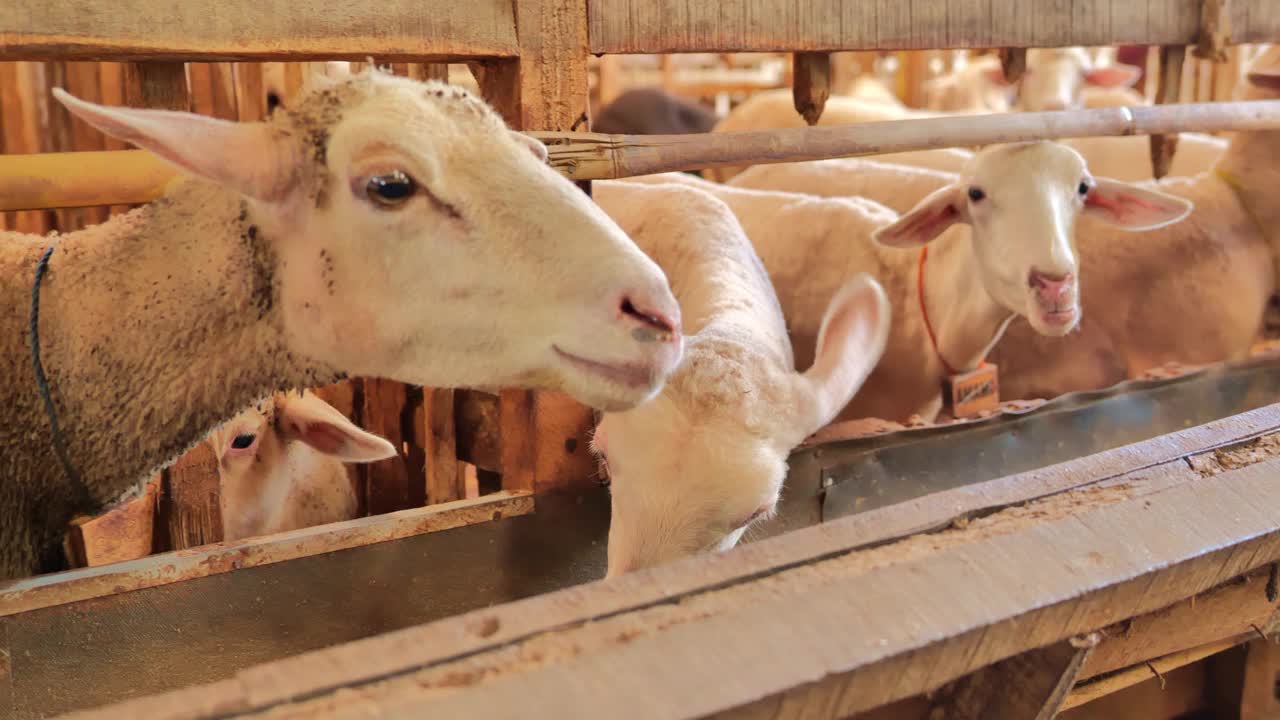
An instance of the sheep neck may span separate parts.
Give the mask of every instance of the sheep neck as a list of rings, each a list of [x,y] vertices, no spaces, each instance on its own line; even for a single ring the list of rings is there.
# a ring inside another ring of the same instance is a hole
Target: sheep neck
[[[932,244],[928,253],[921,256],[924,261],[919,267],[918,278],[923,287],[917,289],[917,307],[926,328],[932,327],[932,338],[925,337],[930,344],[929,351],[937,361],[942,372],[950,374],[972,370],[982,362],[1014,316],[992,298],[983,284],[978,260],[972,251],[967,228],[957,226]]]
[[[1280,258],[1280,207],[1275,198],[1275,189],[1280,183],[1280,131],[1237,132],[1226,151],[1215,167],[1215,174],[1229,185],[1248,214],[1266,238],[1275,255]]]
[[[108,504],[137,490],[142,480],[201,440],[217,424],[269,392],[285,387],[311,385],[333,378],[333,374],[294,359],[285,348],[280,331],[274,253],[239,196],[208,183],[187,180],[162,199],[109,222],[60,238],[42,287],[40,320],[41,351],[53,401],[70,454],[96,504]]]

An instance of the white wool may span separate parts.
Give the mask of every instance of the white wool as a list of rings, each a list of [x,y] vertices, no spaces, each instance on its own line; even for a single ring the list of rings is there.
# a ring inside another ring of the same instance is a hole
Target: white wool
[[[1043,334],[1061,335],[1074,326],[1078,276],[1074,245],[1076,218],[1085,210],[1076,189],[1090,177],[1078,154],[1053,142],[992,147],[977,155],[966,172],[923,199],[903,218],[880,204],[858,197],[822,197],[715,185],[687,177],[677,181],[702,187],[726,201],[738,216],[769,271],[782,303],[799,363],[804,363],[813,338],[816,301],[853,272],[868,272],[881,280],[894,306],[894,328],[882,363],[841,418],[874,417],[903,421],[915,413],[933,419],[941,404],[940,388],[945,369],[928,338],[918,298],[919,252],[883,247],[872,240],[872,233],[889,225],[912,228],[922,212],[951,207],[963,224],[950,226],[928,248],[926,300],[942,357],[955,368],[973,368],[984,355],[1012,316],[1029,318]],[[811,186],[829,196],[860,182],[861,172],[839,172],[841,167],[863,167],[873,162],[840,160],[796,165],[789,170],[800,175],[806,166],[822,170]],[[1163,216],[1120,221],[1134,226],[1163,221],[1186,213],[1185,204],[1162,195],[1115,184],[1090,190],[1104,198],[1115,192],[1138,193],[1145,200],[1162,206]],[[1042,291],[1028,281],[1033,271],[1070,278],[1050,307]],[[948,179],[935,173],[879,165],[884,194],[902,192],[892,181],[893,174],[916,173],[925,183]],[[971,188],[981,188],[985,196],[977,203],[963,199]],[[665,182],[661,176],[640,182]]]
[[[1094,175],[1128,181],[1150,180],[1154,175],[1150,153],[1150,142],[1148,136],[1116,136],[1066,139],[1060,142],[1074,148],[1084,157]],[[1226,150],[1228,141],[1208,135],[1195,133],[1181,133],[1168,175],[1172,177],[1188,177],[1208,171]]]
[[[591,443],[605,465],[611,482],[613,511],[609,540],[609,575],[615,575],[694,553],[732,548],[748,524],[771,513],[781,488],[790,451],[808,435],[825,425],[855,392],[880,357],[888,329],[888,307],[881,290],[867,278],[831,288],[818,312],[825,329],[819,361],[798,374],[783,316],[768,277],[740,224],[726,205],[707,193],[673,184],[653,185],[601,181],[593,188],[596,200],[667,273],[680,304],[687,332],[685,357],[657,398],[632,410],[605,414]]]

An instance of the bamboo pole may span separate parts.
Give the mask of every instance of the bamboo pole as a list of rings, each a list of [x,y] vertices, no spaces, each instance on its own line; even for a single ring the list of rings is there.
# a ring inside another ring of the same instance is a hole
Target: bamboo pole
[[[1280,100],[1198,103],[1129,108],[1119,107],[1044,113],[1010,113],[918,119],[839,126],[821,126],[735,133],[635,136],[569,132],[529,132],[548,145],[550,164],[574,181],[597,180],[710,167],[793,162],[940,148],[1077,137],[1155,134],[1182,131],[1207,132],[1270,130],[1280,128]],[[0,211],[143,202],[158,196],[175,171],[145,151],[0,155]]]
[[[999,143],[1081,137],[1155,134],[1179,131],[1211,132],[1280,129],[1280,100],[1221,103],[1197,103],[1132,108],[1120,107],[1041,113],[1008,113],[974,116],[955,116],[835,126],[823,126],[731,133],[635,136],[541,132],[529,133],[548,145],[551,164],[572,180],[607,179],[715,167],[794,162],[953,147],[981,146]]]

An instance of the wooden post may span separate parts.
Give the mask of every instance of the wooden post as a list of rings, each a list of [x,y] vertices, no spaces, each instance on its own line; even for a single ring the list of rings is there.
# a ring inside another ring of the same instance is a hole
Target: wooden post
[[[806,52],[794,54],[793,101],[796,111],[804,118],[808,125],[817,125],[831,92],[831,55],[827,53],[813,53]]]
[[[1184,60],[1186,55],[1186,48],[1182,46],[1165,46],[1160,49],[1160,77],[1156,99],[1156,104],[1170,104],[1178,102]],[[1168,173],[1176,149],[1178,137],[1177,133],[1150,135],[1150,151],[1154,177],[1159,180]]]
[[[516,4],[517,30],[520,43],[520,58],[471,64],[484,98],[500,112],[512,128],[523,130],[569,130],[589,119],[587,0],[522,0]],[[512,389],[499,393],[499,417],[503,487],[509,490],[559,486],[576,480],[585,481],[590,477],[537,476],[539,441],[585,448],[585,433],[562,439],[562,429],[589,427],[590,409],[577,403],[535,402],[534,393]],[[577,467],[555,462],[544,465],[550,472]]]
[[[1025,73],[1027,48],[1004,48],[999,51],[999,55],[1006,82],[1012,84],[1018,82]]]
[[[421,446],[417,444],[418,452],[410,453],[411,441],[415,439],[411,429],[413,415],[418,411],[410,401],[410,394],[405,384],[383,379],[365,378],[363,382],[363,429],[387,439],[398,451],[399,457],[368,465],[366,494],[368,513],[373,515],[425,505],[426,496],[425,473],[422,468]]]
[[[0,62],[0,91],[7,100],[0,103],[0,151],[12,154],[33,154],[48,150],[48,97],[44,79],[45,64],[33,62]],[[10,213],[8,226],[14,231],[44,235],[52,228],[53,214],[45,209]]]
[[[1280,647],[1272,637],[1264,638],[1259,636],[1250,642],[1212,657],[1209,661],[1209,695],[1212,717],[1240,720],[1269,720],[1280,716],[1280,701],[1277,697],[1277,679],[1280,675]]]
[[[56,152],[105,150],[104,134],[72,115],[61,103],[51,102],[49,106],[49,127],[52,140],[52,150]],[[80,99],[96,103],[102,101],[97,62],[51,62],[46,64],[46,75],[49,87],[61,87]],[[72,232],[105,221],[109,215],[106,207],[87,207],[55,210],[54,215],[58,230],[63,233]]]
[[[424,454],[425,489],[427,505],[467,498],[466,480],[462,465],[458,460],[456,435],[455,408],[456,391],[452,389],[436,389],[424,388],[422,402],[416,415],[415,436],[422,439]]]

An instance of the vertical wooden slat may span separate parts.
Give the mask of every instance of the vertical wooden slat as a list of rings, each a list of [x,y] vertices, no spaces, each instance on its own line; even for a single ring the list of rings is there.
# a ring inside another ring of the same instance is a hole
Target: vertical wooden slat
[[[520,40],[520,59],[471,65],[483,95],[504,117],[512,128],[526,130],[571,130],[589,116],[588,48],[586,18],[586,0],[521,0],[516,6],[518,36]],[[501,467],[504,489],[535,489],[539,431],[532,394],[522,390],[503,390],[499,402],[499,424],[501,436]]]
[[[263,63],[234,63],[233,72],[236,104],[239,121],[252,122],[263,120],[267,115],[267,100],[264,76]]]
[[[0,62],[0,97],[6,98],[0,104],[0,152],[18,154],[38,153],[49,149],[48,118],[48,91],[45,79],[45,64],[32,62]],[[53,218],[51,211],[24,211],[6,214],[10,228],[19,232],[38,234],[45,234],[52,228]]]
[[[408,65],[408,76],[420,80],[437,80],[445,82],[449,81],[449,68],[448,64],[440,63],[416,63]]]
[[[315,395],[336,409],[358,426],[362,426],[362,411],[363,399],[360,380],[348,380],[313,389]],[[367,465],[354,463],[345,465],[357,499],[357,516],[364,516],[367,512]]]
[[[50,104],[50,129],[53,151],[64,152],[80,150],[102,150],[105,142],[101,132],[70,114],[59,102]],[[50,87],[61,87],[76,97],[95,103],[101,101],[97,62],[52,62],[45,65]],[[104,207],[61,209],[53,211],[58,230],[62,232],[72,232],[106,220],[108,210]]]
[[[1183,65],[1187,49],[1183,46],[1168,46],[1161,48],[1160,63],[1160,79],[1156,100],[1156,104],[1169,104],[1178,102],[1183,72]],[[1178,136],[1175,132],[1167,135],[1153,135],[1149,137],[1151,159],[1155,179],[1163,178],[1169,171],[1177,146]]]
[[[500,392],[499,400],[500,454],[500,467],[503,488],[507,490],[518,490],[533,491],[535,487],[535,457],[537,448],[533,412],[533,393],[525,390],[509,389]]]
[[[366,470],[367,484],[366,494],[369,514],[379,514],[423,505],[425,500],[425,483],[421,480],[422,474],[409,475],[407,461],[407,441],[413,436],[405,430],[412,427],[412,409],[409,405],[405,384],[381,379],[368,378],[363,380],[363,405],[362,416],[364,429],[387,439],[398,450],[398,457],[368,465]]]
[[[821,116],[831,92],[831,55],[827,53],[815,53],[807,52],[794,54],[793,97],[793,104],[796,110],[810,126],[817,124]]]
[[[457,458],[456,429],[454,418],[456,390],[424,388],[422,404],[419,409],[417,427],[421,427],[421,432],[415,432],[415,437],[421,437],[425,454],[424,465],[426,489],[426,503],[431,504],[451,501],[467,497],[465,472]]]
[[[200,443],[165,472],[160,504],[161,516],[167,525],[168,549],[179,550],[222,540],[222,526],[219,505],[219,483],[216,455],[206,443]]]
[[[126,104],[132,107],[137,107],[186,111],[190,109],[189,96],[184,62],[142,62],[140,63],[129,63],[124,67]]]

